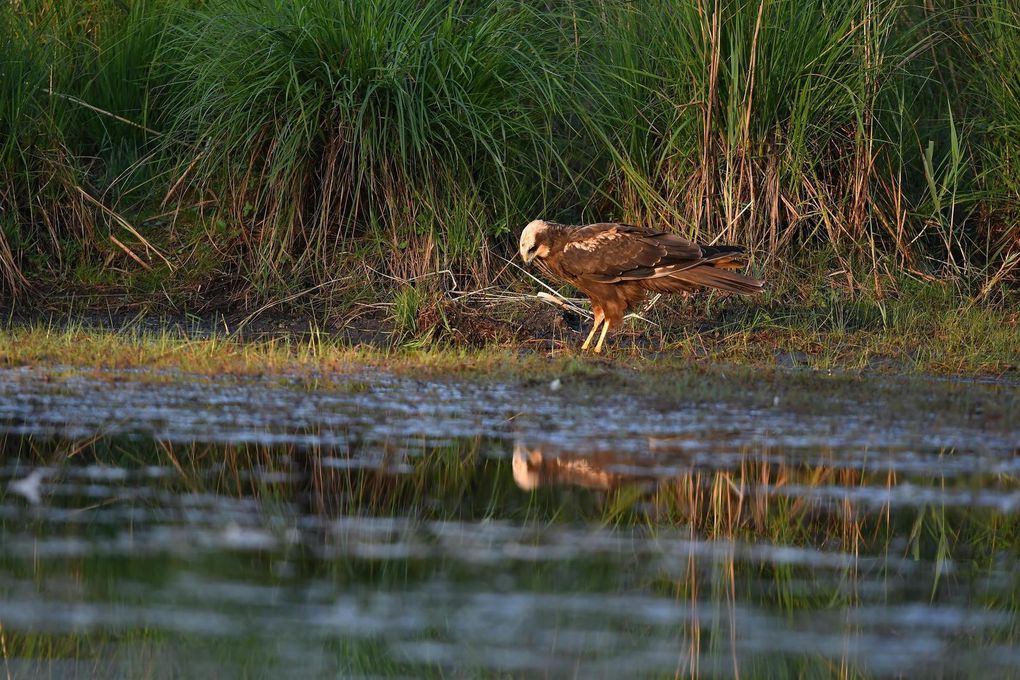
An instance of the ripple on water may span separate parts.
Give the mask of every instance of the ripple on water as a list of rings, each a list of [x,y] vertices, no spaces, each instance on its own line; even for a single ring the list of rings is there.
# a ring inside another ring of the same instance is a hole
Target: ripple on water
[[[32,634],[88,654],[100,648],[124,677],[135,677],[159,658],[184,671],[243,675],[252,659],[267,673],[370,675],[385,667],[413,678],[429,666],[557,675],[687,674],[768,675],[794,667],[824,675],[838,664],[873,674],[1020,674],[1015,631],[1020,536],[1017,431],[959,419],[887,418],[838,400],[810,414],[721,403],[647,408],[640,394],[582,398],[566,384],[555,390],[507,384],[358,376],[359,389],[312,391],[266,379],[150,382],[128,373],[115,386],[95,375],[43,381],[36,370],[0,371],[0,541],[0,613],[15,669],[31,674],[83,674],[64,659],[35,658]]]

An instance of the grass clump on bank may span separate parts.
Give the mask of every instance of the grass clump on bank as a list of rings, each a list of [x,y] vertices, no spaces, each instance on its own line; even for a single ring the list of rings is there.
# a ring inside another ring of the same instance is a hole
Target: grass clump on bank
[[[202,149],[187,166],[189,195],[208,196],[217,217],[230,225],[230,246],[246,280],[258,289],[287,288],[285,277],[299,274],[325,281],[350,261],[369,259],[367,248],[385,256],[391,275],[411,279],[450,265],[484,279],[488,238],[512,232],[526,216],[543,208],[539,186],[554,189],[558,148],[553,127],[567,108],[566,51],[556,18],[517,2],[422,3],[410,0],[372,0],[352,4],[310,0],[299,2],[217,3],[215,9],[192,12],[171,34],[167,51],[185,91],[167,110],[173,136]]]
[[[381,0],[340,4],[314,0],[96,2],[80,7],[36,0],[0,8],[1,88],[7,94],[0,117],[0,273],[5,297],[30,300],[29,292],[104,293],[158,301],[176,310],[214,305],[249,308],[308,289],[344,308],[354,283],[381,299],[411,282],[428,295],[488,285],[499,276],[519,226],[537,215],[567,221],[615,219],[668,226],[687,236],[738,242],[757,251],[756,267],[774,281],[806,252],[827,249],[846,271],[861,272],[847,287],[849,297],[886,295],[885,281],[903,271],[952,281],[962,298],[1000,301],[1019,264],[1018,122],[1016,33],[1020,11],[1003,0],[967,7],[938,3],[921,8],[897,1],[731,0],[714,5],[573,0],[552,10],[503,0],[468,0],[452,3]]]

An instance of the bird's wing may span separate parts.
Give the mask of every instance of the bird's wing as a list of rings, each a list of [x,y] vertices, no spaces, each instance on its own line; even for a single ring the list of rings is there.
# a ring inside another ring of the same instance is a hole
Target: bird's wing
[[[566,244],[560,257],[560,264],[564,271],[577,278],[584,278],[605,283],[667,276],[702,262],[702,250],[697,244],[670,233],[653,231],[630,225],[611,223],[600,223],[586,226],[575,230]]]

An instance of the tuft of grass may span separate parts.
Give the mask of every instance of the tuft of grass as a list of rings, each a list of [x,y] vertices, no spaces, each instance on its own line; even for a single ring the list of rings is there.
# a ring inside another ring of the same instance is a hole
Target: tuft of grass
[[[984,213],[975,234],[976,245],[984,259],[984,275],[980,297],[987,297],[1004,281],[1014,278],[1020,261],[1020,237],[1016,227],[1020,222],[1020,42],[1016,39],[1020,28],[1020,7],[1007,0],[998,0],[975,8],[973,20],[977,27],[973,52],[966,63],[971,66],[968,93],[971,106],[967,113],[976,119],[974,124],[981,138],[974,148],[973,162],[976,166],[980,200],[978,210]]]
[[[187,20],[175,28],[165,59],[176,66],[176,78],[186,89],[171,110],[173,136],[203,148],[188,176],[189,185],[202,196],[216,196],[234,226],[232,249],[238,265],[257,289],[288,287],[289,273],[323,276],[341,265],[356,238],[376,241],[395,277],[410,278],[477,257],[484,237],[501,236],[546,205],[532,188],[548,184],[556,161],[551,137],[564,105],[564,40],[555,17],[524,4],[500,1],[446,3],[393,0],[341,3],[319,0],[238,2],[223,0],[187,14]]]
[[[393,316],[394,332],[400,337],[412,337],[418,330],[418,321],[424,302],[423,295],[416,287],[410,285],[399,288],[394,296],[393,307]]]
[[[93,228],[93,216],[73,189],[82,166],[65,145],[65,129],[70,114],[66,107],[48,97],[46,90],[57,83],[51,67],[63,56],[57,40],[44,38],[45,33],[60,34],[64,20],[55,12],[41,12],[34,16],[15,11],[12,3],[5,3],[0,9],[0,42],[4,47],[0,59],[0,278],[4,291],[21,291],[28,282],[23,270],[45,269],[50,258],[59,260],[65,252],[73,252]]]

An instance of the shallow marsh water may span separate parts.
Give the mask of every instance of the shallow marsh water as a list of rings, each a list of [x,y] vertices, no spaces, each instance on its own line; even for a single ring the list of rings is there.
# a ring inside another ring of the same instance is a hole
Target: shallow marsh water
[[[1008,677],[1020,674],[1017,610],[1020,599],[1020,389],[1010,384],[780,372],[696,371],[650,382],[611,371],[523,381],[399,376],[364,370],[340,375],[213,379],[174,374],[17,368],[0,371],[0,672],[15,677],[183,677],[648,676],[801,677],[922,675]]]

